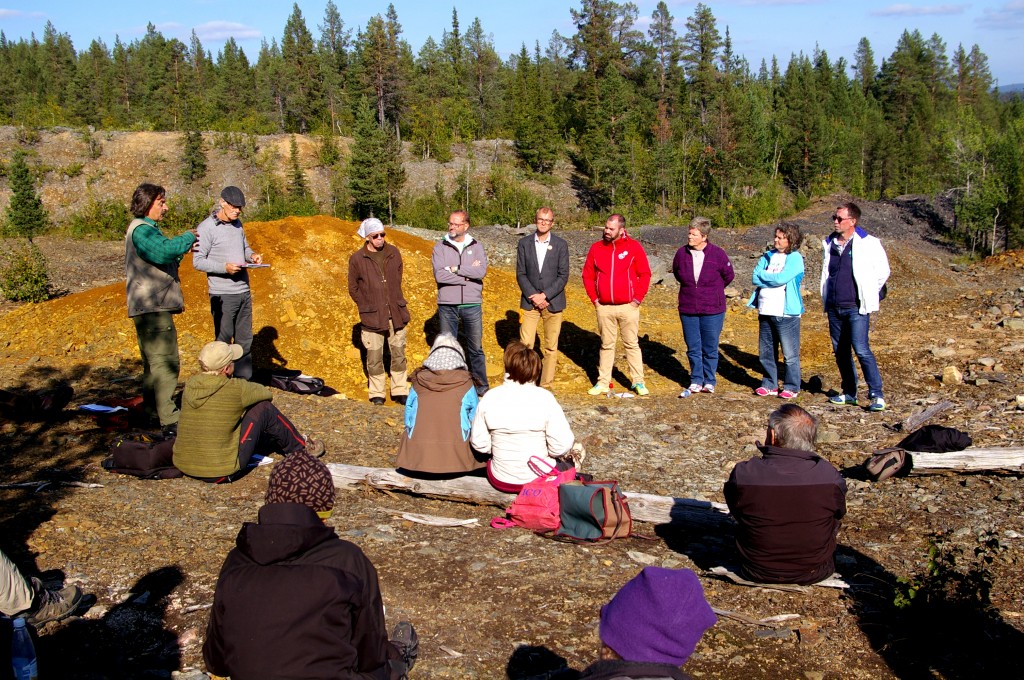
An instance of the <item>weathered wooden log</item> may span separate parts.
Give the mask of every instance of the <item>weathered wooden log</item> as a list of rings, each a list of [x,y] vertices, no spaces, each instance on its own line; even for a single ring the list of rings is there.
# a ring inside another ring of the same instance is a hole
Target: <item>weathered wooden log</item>
[[[987,471],[1024,472],[1024,447],[1008,447],[1006,448],[969,448],[962,451],[941,453],[909,452],[913,462],[912,475],[926,475],[949,471],[956,472],[980,472]]]
[[[931,419],[940,414],[952,408],[954,404],[948,400],[944,400],[921,411],[913,414],[904,419],[899,425],[899,429],[904,432],[911,432],[917,429]]]
[[[507,507],[515,496],[495,490],[486,479],[479,477],[464,477],[448,480],[426,480],[411,478],[389,468],[375,468],[332,463],[326,463],[333,476],[335,488],[350,489],[364,484],[381,489],[397,489],[420,495],[430,495]],[[714,527],[730,520],[727,507],[720,503],[624,491],[634,520],[658,524],[696,525],[702,527]]]

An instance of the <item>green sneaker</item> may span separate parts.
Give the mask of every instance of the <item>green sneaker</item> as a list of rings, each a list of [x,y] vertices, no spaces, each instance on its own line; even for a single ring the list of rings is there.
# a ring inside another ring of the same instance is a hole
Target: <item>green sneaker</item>
[[[883,397],[873,397],[867,409],[871,412],[879,412],[884,411],[886,407],[886,403]]]
[[[838,394],[829,398],[829,402],[834,405],[838,405],[857,406],[858,404],[856,397],[845,394]]]
[[[636,392],[637,396],[647,396],[650,394],[649,390],[645,386],[643,382],[632,385],[631,389]]]
[[[592,396],[597,396],[609,393],[609,389],[606,385],[596,384],[588,390],[588,394]]]

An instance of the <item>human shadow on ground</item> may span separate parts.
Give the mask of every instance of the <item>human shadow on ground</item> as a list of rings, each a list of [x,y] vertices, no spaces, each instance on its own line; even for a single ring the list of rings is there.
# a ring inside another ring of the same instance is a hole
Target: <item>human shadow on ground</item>
[[[590,384],[594,384],[598,377],[598,366],[600,346],[600,338],[596,333],[583,329],[571,321],[563,321],[559,341],[559,349],[564,356],[584,371]],[[620,385],[630,385],[631,381],[615,366],[612,375],[612,381]]]
[[[639,343],[645,367],[665,378],[684,386],[689,384],[690,372],[684,367],[677,349],[650,339],[649,335],[645,334],[639,337]]]
[[[276,345],[276,341],[279,337],[279,331],[274,326],[264,326],[254,336],[251,350],[252,354],[254,367],[258,369],[272,370],[287,367],[288,359],[281,354]]]
[[[185,579],[179,566],[168,566],[153,571],[139,579],[131,589],[124,601],[111,607],[99,620],[75,619],[51,635],[41,637],[37,644],[41,677],[83,680],[130,679],[145,677],[168,677],[180,668],[181,652],[177,633],[165,627],[165,617],[171,594]]]
[[[762,369],[758,355],[747,352],[732,344],[721,344],[718,374],[733,383],[755,389],[761,385],[761,379]]]
[[[519,340],[520,334],[520,320],[518,311],[510,310],[506,310],[504,317],[494,323],[494,329],[495,337],[499,346],[503,349],[507,348],[508,344],[513,341]],[[540,342],[541,334],[543,329],[539,328],[537,334],[536,343]],[[538,344],[537,351],[542,351]]]
[[[566,659],[544,646],[523,644],[515,648],[506,665],[506,680],[538,680],[542,679],[559,680],[574,678],[579,675],[570,668]]]

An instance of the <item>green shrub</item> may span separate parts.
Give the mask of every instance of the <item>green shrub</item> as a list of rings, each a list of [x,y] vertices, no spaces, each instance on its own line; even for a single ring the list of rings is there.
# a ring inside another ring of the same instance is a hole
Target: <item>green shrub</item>
[[[71,215],[65,223],[63,230],[67,235],[76,238],[92,237],[107,240],[115,240],[123,238],[128,224],[131,218],[126,206],[123,202],[113,199],[94,199],[87,204],[84,209]]]
[[[6,300],[26,302],[40,302],[49,298],[49,278],[45,258],[37,246],[29,242],[23,245],[13,247],[6,255],[5,261],[0,268],[0,292]]]
[[[313,216],[323,212],[318,203],[310,197],[294,197],[285,195],[276,197],[271,201],[261,203],[246,214],[246,219],[254,221],[269,221],[281,219],[292,216]]]

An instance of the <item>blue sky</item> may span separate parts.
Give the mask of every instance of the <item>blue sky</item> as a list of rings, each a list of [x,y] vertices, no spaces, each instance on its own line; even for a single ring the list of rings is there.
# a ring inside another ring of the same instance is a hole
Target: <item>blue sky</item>
[[[762,60],[777,55],[783,68],[793,52],[811,53],[818,44],[834,60],[841,56],[850,61],[860,37],[869,38],[878,62],[890,55],[903,29],[918,29],[927,37],[936,32],[945,40],[950,56],[961,42],[967,50],[975,43],[988,55],[991,71],[1001,86],[1024,82],[1024,0],[987,0],[981,3],[956,0],[839,2],[819,0],[732,0],[709,3],[723,35],[728,25],[737,53],[747,58],[755,72]],[[141,3],[118,0],[80,1],[0,0],[0,28],[9,39],[27,38],[33,31],[40,38],[47,19],[60,31],[70,35],[77,49],[84,49],[97,36],[112,46],[116,34],[126,43],[141,36],[150,21],[167,37],[177,37],[187,42],[193,29],[214,56],[230,35],[253,57],[262,39],[280,38],[293,2],[253,0],[177,0],[170,2]],[[393,0],[405,37],[416,52],[429,35],[437,40],[450,24],[452,7],[456,7],[463,30],[478,16],[503,58],[516,51],[524,41],[530,50],[537,39],[545,47],[554,29],[567,36],[574,32],[569,10],[580,6],[579,0],[489,0],[472,2],[463,0]],[[388,2],[380,0],[334,0],[348,29],[362,28],[369,17],[386,12]],[[298,3],[309,28],[316,36],[327,0],[304,0]],[[667,2],[681,35],[696,2],[674,0]],[[639,0],[640,28],[646,29],[657,0]]]

